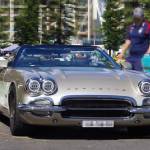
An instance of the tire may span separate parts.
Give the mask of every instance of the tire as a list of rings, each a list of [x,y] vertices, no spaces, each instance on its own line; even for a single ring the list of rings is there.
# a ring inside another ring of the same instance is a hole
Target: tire
[[[21,121],[19,117],[18,112],[16,108],[17,104],[16,106],[16,90],[14,86],[11,86],[10,91],[9,97],[9,101],[10,117],[10,128],[11,134],[15,136],[19,136],[23,135],[24,127],[24,125]]]

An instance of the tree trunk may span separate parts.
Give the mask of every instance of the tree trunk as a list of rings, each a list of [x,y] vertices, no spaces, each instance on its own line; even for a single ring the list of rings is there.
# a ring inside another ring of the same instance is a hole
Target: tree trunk
[[[111,56],[111,49],[109,49],[109,56]]]

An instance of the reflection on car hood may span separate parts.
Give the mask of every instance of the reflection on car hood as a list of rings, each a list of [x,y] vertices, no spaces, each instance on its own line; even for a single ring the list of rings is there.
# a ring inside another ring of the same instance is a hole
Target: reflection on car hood
[[[119,81],[119,80],[123,80],[127,79],[127,76],[124,71],[117,70],[113,70],[101,68],[77,68],[73,67],[71,68],[67,67],[63,68],[63,67],[61,68],[27,68],[19,69],[19,72],[23,75],[27,77],[38,77],[45,78],[50,77],[56,79],[60,78],[60,79],[64,80],[68,79],[66,80],[87,80],[87,81],[91,80],[95,81],[93,80],[111,79]]]

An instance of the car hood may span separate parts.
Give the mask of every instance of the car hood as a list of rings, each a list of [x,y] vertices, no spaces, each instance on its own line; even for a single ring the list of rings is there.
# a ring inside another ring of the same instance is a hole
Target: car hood
[[[24,68],[23,70],[19,70],[26,79],[34,77],[40,78],[47,79],[51,78],[55,80],[58,86],[60,93],[69,93],[70,91],[70,95],[78,94],[93,95],[97,94],[98,95],[122,95],[131,96],[135,94],[137,95],[137,92],[139,92],[138,85],[139,81],[146,77],[142,73],[131,71],[119,70],[100,68],[74,68],[67,67],[63,68],[31,68]]]

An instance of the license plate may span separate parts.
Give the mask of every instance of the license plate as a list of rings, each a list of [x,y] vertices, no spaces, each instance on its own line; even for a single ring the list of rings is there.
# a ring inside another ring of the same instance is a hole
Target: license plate
[[[97,128],[95,127],[102,128],[113,128],[114,126],[114,121],[110,120],[105,121],[107,120],[85,120],[83,121],[82,122],[82,127],[85,128],[91,128],[89,127],[93,128]]]

